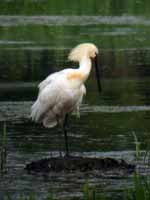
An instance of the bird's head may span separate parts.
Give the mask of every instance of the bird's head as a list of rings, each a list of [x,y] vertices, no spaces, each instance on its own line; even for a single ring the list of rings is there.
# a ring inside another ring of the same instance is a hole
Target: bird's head
[[[90,43],[82,43],[84,44],[80,44],[76,46],[76,47],[72,49],[68,57],[69,60],[77,62],[80,62],[85,56],[91,58],[91,59],[95,58],[98,53],[98,49],[94,44]]]
[[[98,58],[97,53],[98,55],[98,49],[94,44],[90,43],[82,43],[84,44],[80,44],[76,46],[76,47],[72,49],[68,57],[69,60],[72,61],[77,62],[81,62],[82,59],[86,57],[87,58],[88,58],[92,59],[95,63],[95,69],[97,82],[99,93],[101,93],[101,88],[100,75],[100,71],[98,65]]]

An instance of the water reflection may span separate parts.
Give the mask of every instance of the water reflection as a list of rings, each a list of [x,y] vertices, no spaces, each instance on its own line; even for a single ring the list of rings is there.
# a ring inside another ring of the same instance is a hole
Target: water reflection
[[[50,50],[46,49],[40,50],[19,50],[7,49],[4,51],[0,49],[1,61],[0,66],[1,70],[0,79],[2,81],[28,81],[39,80],[43,79],[48,75],[58,70],[69,67],[76,64],[68,63],[67,56],[70,49],[56,50],[54,49]],[[112,50],[104,50],[100,48],[100,52],[99,59],[101,61],[102,69],[102,76],[105,78],[128,78],[133,77],[140,78],[149,76],[149,65],[150,61],[149,54],[149,50],[133,50],[135,49],[118,51]],[[78,67],[77,63],[75,67]]]
[[[149,1],[145,0],[140,0],[136,1],[132,0],[128,0],[124,2],[123,3],[118,0],[108,0],[104,2],[105,1],[99,0],[78,0],[75,2],[71,2],[68,0],[63,0],[60,2],[59,0],[53,1],[44,0],[44,1],[39,0],[35,1],[29,1],[29,0],[21,2],[18,0],[13,0],[7,1],[9,0],[4,0],[0,2],[0,12],[3,16],[5,14],[20,15],[24,14],[29,15],[37,15],[35,14],[42,15],[42,14],[49,15],[94,15],[92,14],[98,15],[121,16],[119,15],[125,14],[129,15],[132,14],[136,16],[140,15],[149,16],[149,9],[150,5]]]
[[[54,156],[59,155],[59,140],[62,144],[61,149],[63,150],[64,139],[57,128],[51,129],[46,129],[39,124],[32,123],[29,119],[30,107],[38,92],[37,87],[38,83],[48,75],[58,70],[72,66],[77,68],[77,64],[68,62],[67,57],[69,50],[78,43],[85,42],[94,42],[98,47],[100,51],[99,59],[102,67],[102,85],[103,89],[100,99],[97,93],[96,83],[93,70],[87,84],[87,95],[81,108],[81,119],[76,119],[74,115],[70,117],[69,126],[69,139],[71,146],[71,150],[74,155],[123,158],[129,161],[133,161],[135,145],[134,141],[133,132],[136,134],[141,144],[141,149],[146,150],[149,146],[149,132],[150,128],[149,121],[150,104],[149,79],[150,72],[149,68],[150,62],[150,42],[149,38],[150,30],[149,10],[150,2],[146,0],[128,0],[123,2],[111,0],[104,1],[98,0],[83,0],[71,2],[67,0],[44,1],[36,0],[38,1],[2,0],[0,4],[0,99],[0,131],[5,120],[7,123],[8,145],[8,173],[0,180],[0,199],[2,199],[6,193],[10,193],[13,197],[16,200],[19,194],[28,194],[31,192],[36,192],[40,199],[44,198],[48,191],[53,192],[59,198],[63,198],[80,197],[83,185],[86,180],[95,185],[100,193],[106,192],[111,198],[120,199],[121,191],[132,183],[130,177],[116,176],[116,174],[107,174],[99,176],[98,174],[83,174],[79,173],[39,175],[40,176],[29,175],[23,170],[26,163],[43,157]],[[148,171],[144,172],[145,168],[141,162],[142,173],[149,173]],[[0,139],[2,136],[2,130],[0,132]]]
[[[38,124],[31,123],[29,119],[30,108],[32,103],[38,92],[37,88],[38,82],[44,78],[49,74],[73,64],[66,60],[69,48],[44,49],[20,49],[18,47],[15,49],[6,48],[4,51],[0,51],[2,57],[0,65],[1,69],[0,79],[1,81],[0,88],[1,92],[0,97],[0,106],[1,110],[0,114],[1,128],[2,131],[3,122],[7,121],[8,143],[8,172],[1,180],[0,189],[1,187],[1,198],[8,192],[16,198],[18,194],[22,193],[27,194],[34,191],[42,199],[46,195],[48,191],[56,193],[58,197],[65,198],[80,197],[83,184],[87,179],[90,184],[96,185],[100,193],[104,191],[115,198],[119,190],[119,195],[125,186],[131,184],[130,178],[124,180],[121,174],[118,182],[118,174],[106,174],[102,177],[94,174],[85,177],[85,174],[51,174],[47,176],[42,176],[28,175],[23,169],[26,163],[44,157],[59,155],[59,150],[64,150],[64,139],[59,129],[55,128],[49,130]],[[110,49],[101,49],[99,58],[101,62],[102,70],[102,79],[103,91],[100,99],[97,93],[96,82],[93,71],[86,85],[88,89],[85,101],[81,108],[81,118],[76,120],[75,116],[70,117],[69,126],[69,139],[71,152],[76,155],[103,157],[107,156],[115,158],[123,158],[133,163],[135,146],[133,132],[136,134],[141,144],[142,149],[148,148],[149,144],[149,113],[150,111],[148,86],[149,84],[148,68],[149,58],[148,54],[149,50],[138,49],[120,49],[116,50]],[[37,188],[43,188],[39,195]],[[142,174],[145,169],[141,164]],[[62,145],[59,145],[60,141]]]
[[[84,26],[91,25],[104,25],[102,24],[109,25],[135,25],[141,25],[150,26],[150,22],[149,18],[140,17],[130,16],[104,16],[88,16],[84,15],[80,16],[75,15],[69,16],[26,16],[22,15],[21,17],[19,16],[13,16],[10,15],[6,16],[0,16],[0,23],[2,27],[20,26],[35,25],[53,26],[54,25],[59,26],[63,25],[64,26],[75,26],[80,25]],[[127,29],[125,30],[129,30],[131,29]],[[120,33],[118,32],[118,34],[122,34]],[[131,31],[126,31],[129,32]]]

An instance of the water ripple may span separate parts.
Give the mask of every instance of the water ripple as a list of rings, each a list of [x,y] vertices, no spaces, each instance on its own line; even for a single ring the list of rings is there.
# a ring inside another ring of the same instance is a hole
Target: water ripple
[[[130,112],[148,111],[150,111],[150,106],[145,105],[141,106],[136,106],[136,105],[134,106],[85,106],[81,107],[81,111],[84,112],[95,112],[110,113],[115,113]]]
[[[150,20],[146,18],[142,17],[128,16],[82,16],[74,16],[76,15],[70,16],[46,16],[48,15],[42,16],[22,16],[24,15],[19,16],[19,15],[14,16],[9,15],[5,16],[6,15],[1,15],[0,18],[0,26],[7,26],[32,25],[68,25],[78,25],[82,26],[87,25],[91,25],[96,24],[94,25],[101,24],[106,24],[110,25],[117,24],[126,25],[124,24],[130,25],[134,25],[141,24],[147,26],[149,26],[150,24]]]
[[[2,44],[6,45],[10,44],[9,45],[19,44],[23,45],[21,44],[32,44],[35,42],[29,41],[20,41],[6,40],[0,40],[0,45],[4,45]]]
[[[29,101],[17,102],[10,102],[4,101],[6,102],[0,102],[0,121],[14,121],[22,119],[28,119],[30,114],[30,108],[33,102]],[[94,112],[95,113],[116,113],[131,112],[150,111],[150,106],[145,105],[143,106],[106,106],[100,105],[102,106],[94,105],[90,106],[92,105],[83,104],[81,107],[81,114]]]

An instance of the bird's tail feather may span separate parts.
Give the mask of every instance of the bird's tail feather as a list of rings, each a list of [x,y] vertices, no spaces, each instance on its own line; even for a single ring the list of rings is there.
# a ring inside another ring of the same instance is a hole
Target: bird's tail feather
[[[40,102],[38,100],[36,101],[35,102],[32,106],[31,109],[31,113],[30,117],[31,117],[33,121],[38,122],[42,113]]]
[[[57,120],[52,118],[52,119],[48,117],[45,117],[43,120],[43,125],[48,128],[51,128],[57,125]]]
[[[43,109],[42,106],[41,106],[39,101],[38,100],[32,105],[31,110],[31,114],[30,116],[33,121],[38,122],[42,122],[45,127],[50,128],[51,128],[57,125],[57,122],[56,117],[54,113],[50,111],[49,112],[45,114],[46,115],[42,117],[43,113]]]

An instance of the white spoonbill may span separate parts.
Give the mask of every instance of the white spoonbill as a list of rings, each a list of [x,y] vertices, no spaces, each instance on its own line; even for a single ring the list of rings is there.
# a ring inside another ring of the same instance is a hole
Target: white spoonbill
[[[96,59],[97,61],[98,48],[94,44],[90,43],[83,43],[75,47],[70,53],[68,58],[70,61],[79,62],[79,69],[73,69],[71,68],[62,70],[54,73],[50,75],[44,80],[39,84],[39,92],[38,97],[34,104],[32,105],[31,110],[31,117],[33,121],[38,122],[43,122],[44,127],[51,128],[59,124],[63,125],[63,129],[65,140],[66,152],[66,156],[69,156],[68,142],[66,126],[67,118],[68,114],[74,111],[79,111],[79,107],[82,101],[83,97],[86,93],[86,89],[84,83],[87,79],[90,73],[92,65],[92,59],[95,60],[96,74],[99,92],[101,91],[101,88],[99,72]]]

